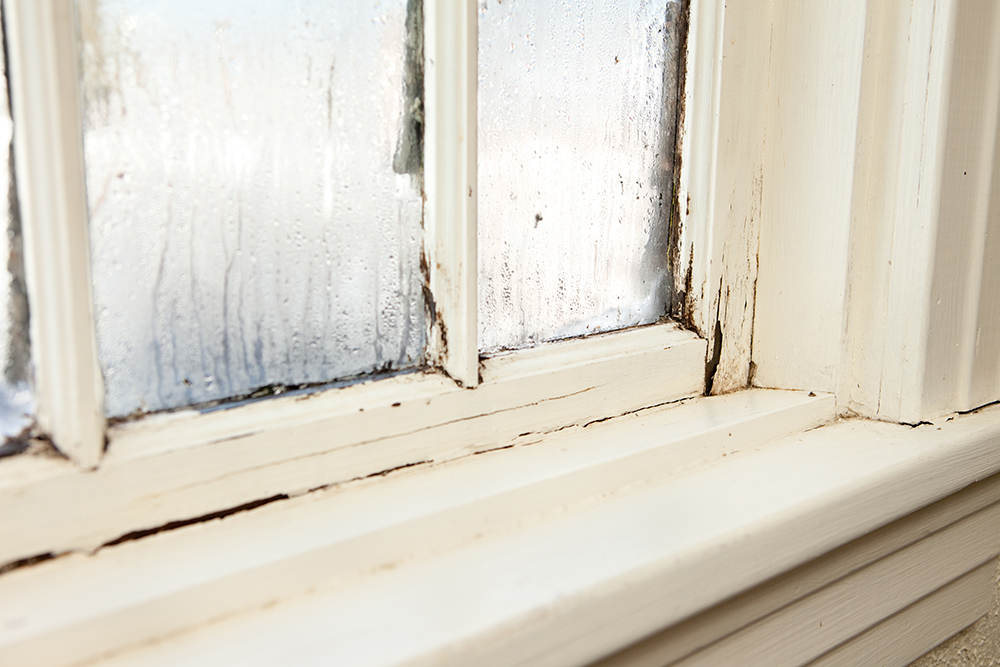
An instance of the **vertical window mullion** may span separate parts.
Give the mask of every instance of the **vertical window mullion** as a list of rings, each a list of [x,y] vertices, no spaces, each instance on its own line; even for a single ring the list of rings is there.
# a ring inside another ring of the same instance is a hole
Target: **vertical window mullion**
[[[455,380],[468,387],[477,386],[479,373],[477,329],[477,98],[477,0],[424,0],[425,126],[425,236],[429,285],[433,298],[430,302],[434,321],[430,343],[432,361],[441,366]]]
[[[39,428],[50,437],[58,449],[82,466],[96,466],[103,450],[105,422],[102,406],[103,384],[97,359],[90,276],[90,262],[76,42],[72,0],[4,0],[4,15],[8,49],[17,187],[22,217],[33,370],[33,383]]]

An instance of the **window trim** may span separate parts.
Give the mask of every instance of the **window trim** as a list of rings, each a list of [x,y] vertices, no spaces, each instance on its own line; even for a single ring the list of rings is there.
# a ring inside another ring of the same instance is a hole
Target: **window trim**
[[[82,124],[73,0],[6,0],[11,50],[11,81],[15,96],[15,151],[19,164],[27,159],[31,177],[17,181],[23,206],[33,352],[37,378],[39,427],[60,451],[88,470],[97,467],[104,456],[116,456],[117,440],[129,433],[130,449],[137,449],[135,433],[165,429],[200,411],[196,408],[163,414],[151,413],[133,421],[107,426],[102,407],[103,385],[97,354],[91,290],[85,185],[83,178]],[[477,0],[424,2],[425,120],[425,254],[433,311],[428,347],[429,361],[460,387],[474,388],[491,362],[480,362],[477,337],[476,141],[477,131]],[[178,432],[161,436],[195,442],[240,437],[245,430],[237,426],[228,434],[210,429],[198,435],[189,423]],[[228,408],[232,424],[258,421],[255,417],[288,410],[266,407],[265,401]],[[635,358],[656,353],[662,339],[640,334],[624,338],[633,342]],[[689,360],[681,375],[686,378],[702,374],[701,362],[684,353],[670,364]],[[647,406],[678,397],[650,387]],[[395,402],[405,401],[414,379],[391,384],[402,388]],[[602,343],[574,348],[592,351],[600,360]],[[351,395],[347,387],[310,393]],[[324,419],[317,400],[310,419]],[[608,381],[599,373],[590,382],[596,387]],[[374,460],[369,474],[384,469],[383,462]],[[697,95],[686,95],[687,101],[705,106]],[[561,363],[552,344],[540,348],[552,350],[554,363]],[[442,423],[456,418],[449,412],[437,418]],[[683,225],[685,229],[705,223],[701,219]],[[594,416],[585,407],[580,415]],[[144,430],[143,422],[156,425]]]
[[[12,115],[14,122],[13,152],[24,243],[26,283],[29,305],[29,325],[36,419],[41,432],[49,436],[61,452],[85,469],[97,466],[104,448],[106,422],[103,411],[103,382],[98,362],[92,300],[86,196],[83,166],[82,115],[76,64],[76,36],[72,0],[29,1],[4,1],[4,13]]]
[[[704,340],[672,323],[553,343],[479,361],[476,334],[476,274],[475,195],[475,143],[462,140],[476,133],[477,40],[478,1],[425,0],[426,170],[426,254],[438,312],[429,350],[445,373],[417,372],[299,395],[272,397],[209,412],[195,408],[148,415],[105,428],[90,295],[89,259],[73,0],[4,0],[11,34],[12,84],[17,97],[16,118],[33,120],[37,104],[53,112],[43,116],[47,125],[16,121],[15,126],[30,126],[34,143],[21,136],[15,146],[18,155],[32,156],[37,144],[52,135],[60,140],[42,144],[45,162],[35,162],[36,179],[20,184],[27,197],[60,205],[49,221],[60,226],[50,236],[71,259],[54,264],[44,257],[51,248],[34,243],[28,258],[30,308],[55,291],[66,298],[59,326],[48,324],[60,347],[37,345],[40,372],[59,378],[58,370],[72,364],[90,371],[40,397],[39,425],[57,447],[82,468],[76,476],[62,466],[2,461],[0,487],[8,486],[28,516],[41,511],[49,530],[31,535],[26,543],[6,542],[0,563],[78,548],[93,548],[130,532],[211,514],[279,495],[291,495],[416,464],[439,461],[517,442],[517,437],[582,424],[703,393],[705,362],[712,355]],[[685,102],[696,109],[715,108],[716,112],[685,115],[684,134],[714,136],[718,113],[718,0],[695,4],[691,16],[711,38],[687,43],[687,63],[698,63],[698,76],[714,83],[685,92]],[[85,522],[49,515],[103,478],[117,490],[88,509]],[[701,266],[706,285],[716,285],[716,266],[700,242],[685,242],[689,271]],[[711,239],[714,218],[684,209],[682,228]],[[680,161],[681,181],[692,165],[717,165],[703,154],[718,147],[705,142],[690,145],[690,159]],[[426,436],[420,445],[402,441],[401,423]],[[719,297],[711,288],[687,296],[688,304]],[[59,279],[44,294],[36,285],[51,275]],[[33,227],[40,212],[27,208],[24,227]],[[422,400],[419,418],[398,419]],[[747,265],[731,249],[725,258],[737,267]],[[469,430],[474,423],[487,430],[479,435]],[[62,134],[47,134],[39,129],[62,128]],[[89,432],[77,425],[89,417]],[[34,98],[18,92],[28,85]],[[481,381],[489,386],[465,391]],[[34,321],[40,332],[47,319]],[[60,324],[73,316],[73,327]]]
[[[675,502],[661,506],[658,513],[638,502],[623,519],[647,512],[654,530],[661,525],[655,523],[661,516],[681,516],[688,507],[707,508],[712,519],[725,522],[733,515],[733,508],[743,510],[757,502],[758,491],[778,494],[782,485],[800,489],[808,484],[797,475],[801,465],[808,462],[818,442],[829,457],[820,457],[815,473],[821,482],[836,474],[842,482],[835,493],[817,494],[808,502],[793,503],[787,510],[770,516],[778,522],[766,525],[753,521],[731,521],[728,538],[712,542],[703,550],[697,551],[691,561],[714,559],[696,577],[676,565],[676,552],[660,553],[661,568],[651,578],[607,579],[601,591],[612,591],[617,597],[594,596],[594,588],[567,595],[561,590],[554,613],[554,606],[534,606],[522,617],[523,624],[498,623],[490,628],[494,633],[475,637],[488,640],[439,645],[441,652],[431,656],[443,660],[450,657],[459,664],[470,664],[469,655],[460,652],[477,648],[496,651],[492,655],[496,660],[510,662],[511,651],[526,646],[532,632],[540,632],[551,643],[534,645],[553,652],[545,655],[558,662],[582,642],[565,641],[566,633],[574,632],[586,642],[601,632],[619,630],[617,638],[619,648],[639,638],[634,632],[650,631],[678,621],[681,617],[643,617],[649,623],[641,628],[625,612],[638,609],[639,613],[655,613],[664,600],[686,600],[686,595],[702,595],[702,582],[719,585],[716,598],[701,598],[706,606],[781,574],[782,570],[816,557],[838,571],[859,566],[857,561],[846,557],[844,549],[857,548],[860,552],[871,546],[875,533],[837,549],[843,543],[889,522],[886,528],[890,533],[903,523],[919,546],[929,531],[928,523],[934,523],[934,529],[955,523],[992,504],[995,511],[1000,481],[994,473],[1000,471],[1000,455],[996,444],[1000,438],[1000,414],[995,406],[970,415],[958,415],[940,420],[938,423],[913,428],[862,420],[849,421],[811,430],[799,423],[780,449],[784,454],[782,457],[770,445],[752,440],[756,431],[746,425],[733,429],[732,443],[722,447],[746,447],[739,457],[726,457],[726,464],[713,459],[705,470],[717,480],[716,486],[684,482],[704,499],[703,505],[691,500],[695,496],[685,495]],[[758,151],[760,136],[770,124],[753,122],[771,117],[765,108],[738,109],[741,96],[764,95],[739,77],[741,56],[758,65],[770,62],[772,42],[781,43],[780,30],[773,25],[773,2],[763,9],[753,3],[730,3],[726,8],[721,1],[695,3],[692,8],[692,34],[702,22],[715,26],[717,48],[709,63],[689,61],[689,79],[699,66],[715,73],[712,86],[702,86],[699,90],[715,91],[710,115],[689,120],[698,127],[705,123],[712,129],[700,134],[692,131],[692,145],[708,146],[704,158],[713,160],[708,182],[714,194],[707,201],[710,211],[703,211],[692,205],[691,215],[710,217],[712,225],[702,245],[692,242],[692,259],[687,263],[704,274],[694,274],[690,293],[695,297],[693,312],[703,314],[695,319],[695,327],[710,339],[716,322],[728,337],[731,323],[738,317],[749,317],[752,322],[757,314],[741,297],[747,292],[739,291],[736,299],[723,297],[733,292],[726,281],[748,280],[755,275],[756,252],[745,252],[754,247],[755,228],[768,218],[761,213],[759,191],[755,201],[752,177],[764,175],[764,158]],[[387,495],[388,503],[408,510],[411,502],[428,502],[446,483],[426,487],[426,493],[404,493],[412,481],[426,473],[435,473],[434,465],[372,478],[213,522],[203,522],[189,530],[173,530],[145,539],[100,550],[94,556],[80,555],[23,568],[0,578],[0,593],[15,587],[15,582],[34,580],[36,587],[25,585],[26,596],[33,597],[55,581],[55,574],[75,564],[115,567],[117,557],[127,560],[142,553],[176,562],[175,556],[191,556],[192,570],[202,574],[202,564],[196,557],[204,549],[217,557],[227,543],[227,538],[239,526],[280,516],[283,524],[301,521],[298,535],[303,539],[313,539],[324,532],[326,526],[336,525],[338,529],[344,526],[335,522],[326,523],[305,509],[321,497],[340,494],[350,518],[363,522],[368,516],[355,513],[358,508],[372,509],[363,503],[355,505],[351,501],[364,495],[354,491],[380,489]],[[8,513],[0,513],[0,535],[29,534],[50,517],[60,517],[63,526],[85,519],[88,513],[108,512],[108,508],[85,505],[76,498],[92,499],[95,496],[76,490],[77,496],[66,496],[65,491],[74,485],[92,482],[111,468],[103,466],[94,473],[82,474],[65,461],[25,456],[0,465],[0,491],[6,495],[0,499],[0,507]],[[870,4],[850,7],[842,3],[790,3],[782,6],[810,19],[813,29],[827,31],[832,36],[813,52],[807,40],[803,49],[818,74],[830,74],[821,66],[831,39],[840,39],[819,17],[819,8],[842,10],[848,14],[840,19],[866,32],[866,39],[885,41],[879,47],[887,51],[915,42],[906,31],[873,37],[867,32],[872,24],[860,20],[867,12],[889,14],[923,38],[931,23],[925,20],[927,12],[935,13],[935,21],[947,22],[957,2],[938,0],[935,6],[910,6],[908,2]],[[427,556],[434,562],[453,547],[456,523],[452,514],[439,516],[440,523],[413,522],[400,524],[402,542],[407,546],[397,556],[384,562],[384,568],[370,574],[388,576],[409,566],[404,560]],[[578,491],[573,480],[538,489],[548,504],[543,507],[536,496],[522,504],[503,505],[507,513],[501,515],[518,528],[542,521],[544,526],[554,526],[555,518],[569,513],[561,494]],[[908,71],[907,84],[913,86],[911,99],[938,101],[934,95],[915,94],[929,84],[940,85],[939,75],[944,66],[936,47],[931,48],[931,58],[914,46],[914,54],[922,59]],[[708,420],[717,427],[731,412],[728,401],[752,400],[755,396],[785,393],[750,390],[721,397],[700,397],[672,410],[696,405],[705,410]],[[517,462],[524,452],[538,452],[542,448],[517,447],[480,456],[467,456],[448,465],[482,465],[488,475]],[[641,485],[642,483],[670,483],[686,476],[693,471],[669,466],[650,466],[648,460],[640,460],[626,478]],[[463,525],[475,541],[481,539],[476,530],[482,530],[487,539],[497,539],[495,544],[508,544],[500,541],[494,523],[485,526],[475,522],[483,517],[476,502],[481,498],[475,484],[464,489],[468,523]],[[757,588],[707,612],[715,617],[727,614],[735,607],[738,613],[743,602],[756,607],[759,619],[785,606],[760,606],[760,602],[774,599],[766,597],[770,590]],[[975,618],[963,615],[951,629],[918,625],[919,641],[936,643]],[[453,569],[441,580],[458,599],[467,599],[469,588],[462,588],[461,575],[476,571],[472,562],[468,569]],[[796,318],[795,300],[784,303],[786,312],[773,320],[765,322],[756,316],[757,335],[781,329],[784,318]],[[157,503],[170,505],[171,500],[147,489],[135,488],[134,498],[144,498],[148,505],[136,511],[145,518],[154,517],[148,510]],[[99,631],[85,634],[102,626],[73,626],[77,639],[92,642],[101,652],[115,648],[102,641]],[[906,180],[917,170],[908,169],[897,174],[902,182],[888,187],[888,194],[905,199],[918,180]],[[562,445],[561,451],[573,451],[579,441],[570,438],[570,432],[540,436],[541,443]],[[937,598],[938,591],[918,600],[921,605],[930,603],[930,615],[965,598]],[[572,574],[577,552],[566,554],[557,550],[550,552],[555,565]],[[259,606],[268,607],[277,598],[257,597],[241,589],[251,602],[244,608],[254,614],[267,614]],[[847,609],[848,616],[865,603],[863,595],[847,598],[848,604],[823,606],[824,613]],[[575,434],[600,432],[613,424],[622,424],[644,415],[619,418],[587,429],[572,429]],[[785,103],[795,103],[794,82],[786,81],[777,93],[772,89],[765,96],[785,95]],[[868,632],[880,632],[891,622],[907,619],[916,604],[874,626]],[[910,128],[911,135],[936,141],[940,126]],[[176,598],[165,596],[158,609],[176,623]],[[374,649],[389,644],[383,641],[390,630],[384,624],[378,624],[380,642],[364,645],[365,657]],[[774,548],[787,554],[794,551],[797,556],[783,560],[779,568],[761,554],[771,554]],[[793,340],[793,336],[785,331],[783,340],[820,353],[822,350],[810,339]],[[850,358],[853,369],[867,371],[875,367],[860,353]],[[900,572],[909,571],[906,565],[928,563],[911,552],[912,560],[901,549]],[[105,478],[104,488],[136,484],[134,477]],[[786,224],[827,224],[829,220],[795,218],[793,215],[781,221]],[[672,431],[635,428],[635,437],[655,438],[660,432],[669,436]],[[774,297],[780,290],[765,281],[758,286],[756,294]],[[143,460],[149,477],[154,480],[159,462],[153,456]],[[317,582],[333,563],[329,557],[318,557]],[[983,530],[981,525],[965,536],[972,539],[995,536],[997,531]],[[942,552],[963,553],[967,541],[953,545],[945,539]],[[251,544],[266,544],[273,533],[252,532]],[[91,582],[81,570],[66,575],[75,585]],[[581,518],[581,525],[598,541],[601,534],[594,535],[594,528],[603,524]],[[725,495],[733,487],[732,480],[755,483],[743,488],[745,492]],[[708,641],[736,634],[732,625],[719,629]],[[526,598],[513,592],[514,586],[500,591],[520,605]],[[802,637],[800,647],[813,642],[823,634],[815,630]],[[606,493],[588,499],[592,507],[605,508]],[[801,367],[812,371],[818,367],[818,355],[811,355]],[[830,372],[828,379],[833,387],[842,389],[846,380]],[[894,71],[877,61],[873,65],[876,82],[884,71]],[[804,580],[795,577],[811,570],[795,570],[790,575],[793,589]],[[873,244],[862,239],[855,249],[861,257]],[[772,376],[776,385],[790,383],[789,375],[780,373]],[[599,480],[609,468],[602,464],[593,467],[593,476]],[[512,554],[504,545],[492,555],[499,560]],[[884,464],[876,475],[868,468],[875,457]],[[779,417],[770,414],[759,423],[770,428]],[[982,611],[984,599],[981,587],[973,609]],[[221,574],[209,575],[209,585],[224,584]],[[693,447],[705,444],[703,433],[692,435]],[[966,576],[954,562],[948,565],[956,578]],[[727,344],[720,347],[720,359],[739,351],[732,351]],[[848,155],[852,164],[854,159],[867,160],[870,157],[859,148],[857,156]],[[782,170],[766,172],[781,185]],[[906,281],[907,273],[889,272],[895,280]],[[86,541],[74,536],[73,548],[84,548]],[[202,638],[223,626],[206,626]],[[910,314],[898,303],[888,304],[902,314]],[[824,420],[834,419],[835,405],[823,417]],[[487,585],[495,582],[479,581],[489,593],[498,592]],[[47,644],[56,647],[57,630],[46,637],[54,639]],[[252,577],[245,581],[264,586],[264,580]],[[281,466],[267,466],[279,479]],[[887,548],[874,555],[867,551],[869,559],[881,558]],[[634,569],[632,575],[649,575],[649,570]],[[537,563],[523,560],[525,573]],[[85,617],[85,621],[100,623],[101,616]],[[815,294],[804,285],[798,295]],[[18,508],[30,507],[31,511],[19,517]],[[156,658],[156,649],[138,657]],[[760,365],[771,362],[762,356],[754,358]],[[127,610],[119,618],[139,618]],[[884,266],[873,262],[874,268],[882,276]],[[919,394],[921,386],[907,387],[907,391]],[[910,10],[924,17],[911,21]],[[620,440],[611,439],[605,445],[613,448]],[[811,188],[821,188],[827,184],[813,181]],[[836,650],[851,649],[852,643],[842,644]],[[890,632],[892,638],[900,638],[899,628]],[[468,481],[462,474],[453,478],[455,482]],[[265,485],[254,485],[256,493],[267,489]],[[854,55],[869,54],[867,45]],[[935,516],[934,522],[925,522],[928,512]],[[209,453],[215,445],[196,448]],[[821,394],[818,398],[830,404],[833,400]],[[931,30],[936,45],[940,31]],[[753,631],[754,623],[737,632]],[[192,547],[175,551],[182,542]],[[808,150],[808,147],[786,146],[788,149]],[[705,192],[692,186],[691,195]],[[764,243],[773,242],[773,237],[760,237]],[[848,289],[857,290],[862,283],[853,283]],[[693,141],[695,135],[712,141]],[[699,609],[688,607],[686,613],[697,613]],[[889,105],[888,114],[895,113],[896,107]],[[287,514],[280,512],[285,506],[292,510]],[[280,565],[301,563],[294,559]],[[363,561],[370,552],[360,551]],[[852,112],[848,103],[841,111]],[[784,52],[785,58],[800,54]],[[680,278],[690,275],[682,268]],[[422,655],[415,652],[408,657],[419,658]],[[836,364],[821,367],[826,372]],[[117,504],[109,509],[122,512]],[[656,597],[657,590],[669,594]],[[369,597],[360,597],[363,602],[371,602]],[[524,535],[512,529],[510,535]],[[714,23],[703,18],[713,15]],[[578,623],[582,619],[590,624],[585,626]],[[940,504],[927,506],[939,498]],[[294,567],[281,569],[295,573]],[[391,594],[397,588],[385,587]],[[906,515],[919,510],[921,515]],[[772,585],[786,580],[771,580]],[[827,247],[818,251],[829,254]],[[45,508],[45,513],[38,513],[38,508]],[[410,583],[420,583],[417,576]],[[190,602],[191,596],[179,599]],[[304,623],[314,617],[301,618]],[[977,568],[976,577],[984,572]],[[725,50],[726,67],[722,65]],[[914,589],[907,589],[908,594],[914,594]],[[861,639],[874,635],[858,635]],[[845,581],[856,573],[851,571]],[[692,621],[705,620],[696,616]]]

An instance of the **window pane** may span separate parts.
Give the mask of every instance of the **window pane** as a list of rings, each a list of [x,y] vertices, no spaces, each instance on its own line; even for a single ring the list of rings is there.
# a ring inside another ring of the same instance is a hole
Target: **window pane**
[[[681,3],[662,0],[619,2],[612,0],[481,0],[479,18],[479,348],[485,352],[527,346],[536,342],[654,322],[667,313],[671,288],[667,264]]]
[[[6,437],[17,436],[32,424],[33,404],[29,385],[30,367],[28,328],[28,309],[24,273],[20,220],[14,176],[12,147],[13,127],[9,104],[5,57],[0,53],[0,199],[4,213],[0,218],[1,239],[0,246],[0,262],[6,268],[0,270],[0,340],[0,435]],[[0,437],[0,456],[20,451],[28,443],[24,439],[4,441]]]
[[[422,362],[425,332],[420,260],[421,237],[419,24],[406,18],[420,3],[401,0],[78,0],[85,104],[85,146],[98,342],[107,390],[107,413],[114,416],[246,394],[264,386],[324,382],[364,373],[412,366]]]

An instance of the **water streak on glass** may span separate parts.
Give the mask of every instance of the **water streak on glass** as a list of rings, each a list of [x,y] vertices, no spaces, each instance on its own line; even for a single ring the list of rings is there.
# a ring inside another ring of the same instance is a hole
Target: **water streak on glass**
[[[0,262],[7,270],[0,270],[0,369],[0,437],[20,436],[33,422],[33,402],[30,387],[30,351],[28,332],[28,307],[25,287],[20,217],[13,166],[14,158],[12,145],[13,125],[9,104],[5,57],[0,53],[0,199],[4,213],[0,215],[0,227],[2,234],[0,245]],[[24,448],[27,442],[23,437],[5,442],[0,438],[0,456],[16,453]]]
[[[413,65],[419,61],[419,2],[403,0],[77,0],[85,106],[85,148],[98,342],[110,417],[248,394],[262,387],[324,382],[359,374],[413,366],[422,362],[425,334],[420,255],[422,246],[419,121],[422,86]]]
[[[537,342],[655,322],[668,312],[671,287],[667,261],[673,177],[673,157],[681,4],[670,0],[532,0],[479,0],[479,345],[484,352],[525,347]]]

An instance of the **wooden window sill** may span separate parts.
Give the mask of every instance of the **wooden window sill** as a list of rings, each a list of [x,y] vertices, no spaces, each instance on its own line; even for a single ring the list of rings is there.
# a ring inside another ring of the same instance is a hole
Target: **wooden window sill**
[[[833,397],[755,389],[720,397],[700,398],[538,437],[538,441],[432,466],[405,470],[82,554],[69,555],[0,575],[0,663],[14,665],[105,664],[109,665],[284,664],[507,664],[572,665],[607,658],[620,664],[729,664],[775,628],[794,631],[795,641],[776,644],[798,665],[889,632],[901,614],[932,613],[969,591],[979,591],[976,603],[935,630],[953,632],[982,610],[982,583],[1000,546],[1000,482],[985,479],[1000,470],[1000,407],[917,428],[857,420],[836,422]],[[817,614],[833,621],[818,632],[810,620]],[[856,593],[870,580],[877,600]]]

